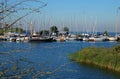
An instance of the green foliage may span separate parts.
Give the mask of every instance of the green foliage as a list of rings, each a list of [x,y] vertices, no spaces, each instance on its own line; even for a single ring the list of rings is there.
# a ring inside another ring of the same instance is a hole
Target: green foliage
[[[108,35],[108,33],[106,29],[103,33],[104,35]]]
[[[119,53],[120,53],[120,45],[118,46],[116,46],[113,48],[114,52]]]
[[[25,32],[22,28],[16,27],[17,28],[12,28],[11,31],[14,32],[21,33]]]
[[[0,35],[3,35],[4,31],[1,27],[0,30]]]
[[[69,28],[67,27],[63,27],[63,29],[61,30],[68,32],[69,32]]]
[[[69,56],[71,60],[79,62],[91,64],[91,63],[95,65],[97,65],[101,67],[113,70],[120,72],[120,46],[114,46],[116,47],[108,48],[104,48],[100,47],[102,48],[98,47],[100,48],[94,47],[84,48],[84,49],[76,53],[74,53]]]
[[[53,34],[53,32],[56,33],[58,32],[58,30],[57,26],[52,26],[51,28],[50,26],[50,30]]]
[[[30,79],[35,79],[39,78],[41,79],[43,75],[44,76],[52,74],[52,72],[48,71],[44,71],[41,69],[36,70],[35,67],[39,67],[40,66],[39,64],[35,64],[35,63],[30,61],[26,58],[22,57],[19,58],[14,55],[14,51],[10,51],[12,52],[0,52],[0,57],[4,57],[5,58],[0,58],[0,79],[28,79],[28,75]],[[21,50],[17,51],[20,52],[20,51]],[[23,51],[22,49],[21,51]]]
[[[0,34],[3,34],[9,32],[13,32],[22,33],[26,31],[21,28],[17,27],[15,28],[0,28]]]
[[[49,30],[41,30],[40,33],[40,35],[49,35]]]

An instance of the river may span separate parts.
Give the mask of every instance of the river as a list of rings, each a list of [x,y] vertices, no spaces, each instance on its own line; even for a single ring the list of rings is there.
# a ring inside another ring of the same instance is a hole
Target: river
[[[34,67],[34,71],[32,71],[32,74],[38,74],[36,77],[38,79],[120,79],[120,77],[119,73],[104,69],[102,69],[98,67],[90,65],[80,64],[79,64],[75,62],[70,61],[68,57],[70,54],[82,49],[86,47],[96,46],[99,47],[109,47],[113,46],[117,44],[117,42],[89,42],[71,41],[68,41],[64,42],[59,42],[43,43],[39,43],[21,42],[0,42],[0,52],[6,52],[12,54],[13,57],[14,55],[14,60],[16,60],[20,58],[23,58],[32,63],[30,65]],[[23,63],[18,66],[20,67],[23,65],[27,67],[30,67],[24,63]],[[11,59],[6,56],[0,56],[3,58],[0,58],[0,59],[4,58],[5,60],[6,58]],[[32,75],[30,74],[26,77],[29,78],[33,78],[31,77]],[[45,74],[43,73],[46,72]],[[38,72],[39,70],[39,73]]]

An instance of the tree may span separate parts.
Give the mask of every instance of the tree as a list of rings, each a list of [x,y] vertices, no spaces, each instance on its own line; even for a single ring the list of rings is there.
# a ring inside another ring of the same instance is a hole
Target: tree
[[[2,28],[6,22],[7,23],[8,23],[8,27],[7,25],[8,28],[13,26],[15,24],[20,20],[29,15],[35,12],[37,13],[41,11],[39,10],[47,5],[48,4],[46,4],[40,0],[1,0],[0,3],[0,23],[2,23]],[[11,18],[12,16],[12,20],[10,20],[10,22],[7,22],[10,16]],[[32,5],[33,4],[35,5]]]
[[[103,33],[103,35],[108,35],[108,33],[106,29]]]
[[[21,33],[25,32],[22,28],[16,27],[17,28],[13,28],[13,30],[14,32]]]
[[[41,30],[40,33],[40,35],[49,35],[49,31],[47,30]]]
[[[3,35],[4,30],[1,28],[0,29],[0,35]]]
[[[63,27],[63,29],[61,30],[68,32],[69,32],[69,28],[67,27]]]
[[[50,29],[51,32],[53,33],[57,33],[58,32],[58,28],[56,26],[52,26]]]

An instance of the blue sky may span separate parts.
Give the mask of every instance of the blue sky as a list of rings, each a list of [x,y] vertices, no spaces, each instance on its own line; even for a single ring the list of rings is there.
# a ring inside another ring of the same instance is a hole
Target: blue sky
[[[104,31],[106,30],[111,31],[115,31],[116,14],[116,10],[119,6],[120,8],[120,0],[41,0],[46,3],[47,3],[47,6],[41,9],[41,13],[33,14],[27,17],[27,21],[32,20],[33,20],[36,25],[34,26],[44,29],[49,29],[51,25],[56,25],[59,29],[60,30],[65,26],[69,27],[70,31],[93,31],[93,29],[97,31]],[[41,4],[38,3],[37,5],[33,3],[30,2],[26,5],[30,5],[34,7],[38,7],[36,6]],[[120,9],[119,11],[119,33],[120,31]],[[20,12],[20,13],[15,16],[17,16],[25,13]],[[16,1],[18,0],[13,0]],[[36,29],[38,29],[37,27]]]
[[[29,16],[28,16],[26,21],[30,21],[29,22],[32,20],[34,25],[32,26],[37,27],[36,30],[41,29],[49,29],[52,25],[56,25],[60,31],[64,26],[65,26],[69,27],[70,31],[82,31],[87,32],[94,31],[95,29],[96,33],[98,31],[102,31],[102,32],[106,30],[110,32],[114,32],[115,30],[116,14],[116,10],[119,6],[120,8],[120,0],[41,0],[46,3],[47,3],[47,6],[41,9],[41,13],[33,14],[32,14]],[[119,11],[119,33],[120,31],[120,9]],[[37,6],[34,3],[28,5]]]
[[[115,31],[115,22],[116,12],[116,8],[120,6],[120,0],[44,0],[48,5],[42,9],[42,13],[41,16],[45,18],[46,22],[47,22],[48,19],[51,20],[52,25],[55,25],[59,27],[60,29],[62,26],[62,25],[66,26],[70,28],[70,30],[73,30],[74,27],[74,30],[79,31],[85,31],[85,29],[92,29],[90,28],[96,27],[94,28],[98,31],[102,31],[106,30],[111,31]],[[119,17],[120,15],[120,10],[119,12]],[[90,31],[92,30],[88,30]]]

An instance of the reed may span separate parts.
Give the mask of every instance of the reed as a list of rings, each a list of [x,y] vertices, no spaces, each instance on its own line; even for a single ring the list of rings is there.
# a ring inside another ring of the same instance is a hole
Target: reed
[[[70,55],[69,58],[74,61],[81,63],[91,64],[96,65],[100,67],[112,70],[119,72],[120,72],[120,46],[115,46],[110,48],[96,47],[91,47],[85,48],[82,50],[77,52]]]

